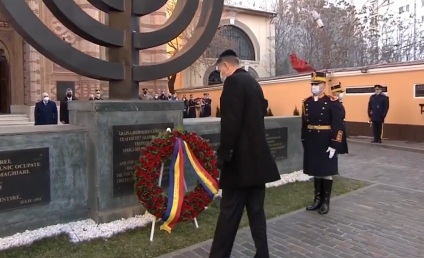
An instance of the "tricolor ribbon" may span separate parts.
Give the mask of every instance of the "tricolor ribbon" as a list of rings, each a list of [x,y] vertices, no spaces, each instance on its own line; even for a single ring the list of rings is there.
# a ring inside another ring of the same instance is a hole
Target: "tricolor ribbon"
[[[172,228],[177,224],[181,214],[181,210],[185,194],[184,169],[184,160],[188,161],[188,164],[192,171],[194,171],[196,177],[207,193],[212,198],[217,194],[219,189],[217,181],[207,172],[199,162],[186,142],[177,137],[174,150],[171,160],[169,180],[169,185],[168,202],[166,212],[161,220],[162,224],[160,229],[171,233]]]

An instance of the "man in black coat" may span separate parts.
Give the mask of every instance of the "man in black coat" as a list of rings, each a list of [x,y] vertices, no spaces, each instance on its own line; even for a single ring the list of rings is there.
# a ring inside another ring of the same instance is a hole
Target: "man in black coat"
[[[369,121],[372,122],[373,134],[374,138],[372,143],[382,143],[383,125],[384,121],[389,109],[389,100],[386,94],[382,93],[382,85],[374,85],[375,93],[370,97],[368,105],[368,111]]]
[[[345,124],[346,113],[345,109],[343,105],[344,91],[341,86],[341,83],[334,85],[331,87],[331,91],[334,97],[337,97],[342,105],[343,123],[343,140],[340,148],[337,153],[338,154],[348,154],[347,134],[346,133],[346,122]]]
[[[221,171],[219,186],[222,191],[222,198],[220,204],[220,212],[209,258],[229,258],[244,209],[246,208],[252,235],[257,250],[255,258],[269,258],[266,228],[266,219],[264,211],[265,183],[276,181],[280,179],[279,172],[267,142],[265,134],[264,116],[267,105],[261,86],[247,71],[239,67],[239,60],[233,50],[227,50],[222,53],[217,61],[217,65],[223,79],[225,79],[222,94],[220,99],[221,117],[220,145],[217,152],[217,164]]]
[[[311,88],[312,95],[304,100],[302,106],[302,117],[301,138],[304,149],[303,172],[306,174],[314,177],[314,199],[312,204],[305,209],[309,211],[317,211],[321,214],[328,214],[330,207],[330,200],[333,183],[333,176],[338,174],[338,159],[337,154],[341,149],[343,138],[343,107],[337,97],[326,95],[324,91],[326,80],[326,74],[321,72],[312,73]]]
[[[47,125],[58,124],[58,114],[56,102],[50,101],[49,96],[46,92],[42,94],[43,99],[39,102],[35,104],[34,115],[34,121],[35,121],[34,125]]]
[[[66,91],[66,95],[64,99],[60,101],[60,120],[62,123],[63,124],[69,124],[69,117],[68,102],[78,100],[73,96],[73,92],[72,89],[68,88]]]

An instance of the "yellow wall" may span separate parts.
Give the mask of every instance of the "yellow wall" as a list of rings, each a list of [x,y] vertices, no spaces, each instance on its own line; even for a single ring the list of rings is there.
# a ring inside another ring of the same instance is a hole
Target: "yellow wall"
[[[418,104],[424,103],[424,98],[414,98],[414,84],[424,84],[424,69],[417,71],[411,71],[395,72],[376,74],[371,73],[354,75],[343,75],[344,73],[334,73],[332,80],[336,85],[340,81],[343,88],[350,87],[372,86],[376,84],[384,85],[388,87],[388,94],[390,102],[390,107],[385,123],[398,124],[424,125],[424,114],[422,115]],[[265,96],[275,116],[292,115],[295,105],[300,110],[302,100],[310,95],[309,75],[299,78],[293,78],[277,79],[261,83]],[[344,99],[344,105],[346,109],[346,121],[364,122],[368,122],[367,111],[367,106],[370,95],[351,95],[347,94]],[[213,100],[212,105],[212,113],[214,114],[216,107],[219,103],[222,86],[216,86],[212,88],[202,89],[181,89],[178,95],[187,94],[192,94],[196,97],[202,97],[204,92],[208,92]]]

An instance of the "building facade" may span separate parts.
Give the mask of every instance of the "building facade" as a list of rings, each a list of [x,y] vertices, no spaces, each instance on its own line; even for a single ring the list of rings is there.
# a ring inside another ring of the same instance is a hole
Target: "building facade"
[[[65,95],[66,88],[73,88],[77,99],[88,99],[89,95],[95,93],[95,89],[100,89],[106,99],[108,94],[108,87],[107,83],[81,76],[67,70],[55,64],[43,56],[22,39],[0,9],[0,98],[1,102],[0,113],[17,113],[32,114],[34,103],[40,100],[42,92],[47,92],[53,101],[60,101],[61,97]],[[98,58],[105,59],[107,54],[106,49],[83,39],[73,33],[60,23],[51,13],[41,0],[26,0],[32,10],[46,26],[58,36],[82,52]],[[166,21],[166,12],[165,7],[140,19],[140,28],[141,32],[155,30]],[[164,61],[167,57],[166,45],[151,49],[140,51],[140,62],[147,63]],[[106,14],[95,8],[85,0],[74,0],[84,11],[94,18],[102,22],[107,20]],[[167,79],[142,83],[140,89],[145,87],[153,91],[159,91],[167,88]]]
[[[215,84],[219,84],[219,74],[215,73],[216,68],[214,64],[218,55],[228,48],[233,49],[238,55],[242,65],[250,73],[257,78],[270,77],[275,76],[275,43],[274,45],[275,29],[274,24],[272,23],[275,13],[271,12],[231,6],[226,6],[224,10],[216,37],[208,49],[201,58],[202,62],[197,62],[192,66],[184,70],[180,75],[180,79],[176,88],[186,88],[204,86]]]

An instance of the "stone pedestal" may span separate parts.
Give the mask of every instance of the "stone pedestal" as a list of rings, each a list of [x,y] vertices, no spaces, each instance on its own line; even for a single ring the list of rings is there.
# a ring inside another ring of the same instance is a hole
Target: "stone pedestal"
[[[88,206],[90,210],[90,217],[98,223],[104,223],[141,214],[144,212],[144,208],[139,204],[136,196],[132,191],[133,184],[131,180],[134,166],[128,159],[137,160],[139,155],[139,149],[145,143],[150,141],[149,137],[156,133],[155,129],[166,130],[166,128],[160,128],[172,124],[176,127],[182,125],[183,103],[179,101],[119,101],[105,100],[103,101],[77,101],[69,103],[70,119],[70,124],[83,127],[88,130],[87,149],[88,195]]]

